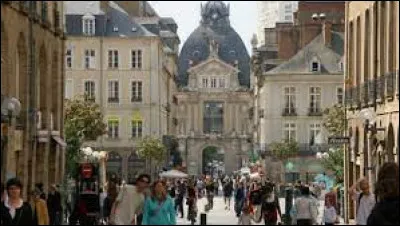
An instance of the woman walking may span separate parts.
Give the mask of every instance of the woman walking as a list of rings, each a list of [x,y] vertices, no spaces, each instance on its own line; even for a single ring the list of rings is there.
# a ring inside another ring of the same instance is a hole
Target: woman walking
[[[299,186],[300,193],[299,197],[297,197],[291,211],[291,217],[297,224],[298,225],[311,225],[315,223],[318,215],[318,212],[316,204],[312,198],[310,196],[310,191],[308,187],[302,186],[300,188]]]
[[[191,185],[188,189],[188,195],[186,203],[188,206],[188,219],[191,223],[193,226],[196,222],[197,214],[197,205],[196,190],[194,185]]]
[[[271,185],[267,185],[265,189],[265,196],[263,197],[261,211],[261,215],[264,219],[265,225],[276,225],[278,220],[278,213],[281,220],[281,211],[279,203],[279,198],[275,194]]]
[[[46,201],[41,198],[41,193],[40,191],[36,189],[31,192],[31,206],[32,208],[34,221],[35,225],[49,225],[50,223],[48,210]]]
[[[395,163],[384,163],[378,173],[378,179],[376,184],[376,188],[375,195],[378,199],[378,201],[371,212],[369,216],[367,221],[367,225],[400,225],[399,208],[399,166]]]
[[[23,201],[22,196],[22,191],[23,187],[21,182],[18,179],[14,178],[7,181],[6,188],[7,193],[9,197],[1,203],[0,209],[1,221],[1,225],[34,225],[35,223],[33,219],[33,215],[31,207],[29,203]]]
[[[176,214],[172,198],[168,195],[166,185],[163,181],[157,181],[153,184],[151,196],[146,198],[145,205],[144,203],[143,218],[142,225],[176,225]]]

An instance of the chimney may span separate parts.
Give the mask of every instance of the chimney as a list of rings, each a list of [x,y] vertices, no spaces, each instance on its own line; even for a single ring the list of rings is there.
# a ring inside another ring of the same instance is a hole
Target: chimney
[[[322,27],[322,32],[324,44],[328,47],[331,47],[332,35],[332,23],[328,21],[324,21]]]

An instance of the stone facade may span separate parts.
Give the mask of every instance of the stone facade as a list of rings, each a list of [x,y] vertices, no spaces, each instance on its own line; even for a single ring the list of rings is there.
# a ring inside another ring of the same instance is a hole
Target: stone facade
[[[399,3],[390,1],[376,2],[363,2],[351,1],[346,3],[346,69],[346,99],[348,126],[347,134],[351,139],[345,160],[345,181],[347,188],[364,176],[368,178],[373,189],[380,165],[388,161],[398,161],[399,151],[399,61]],[[355,202],[349,201],[348,218],[352,219],[355,215]],[[369,113],[370,117],[363,117],[364,113]],[[365,121],[369,118],[370,122]]]
[[[209,146],[213,146],[223,150],[224,154],[225,172],[230,173],[239,169],[248,159],[248,153],[251,149],[251,144],[249,140],[251,132],[251,127],[249,111],[251,107],[251,93],[248,91],[241,91],[237,77],[238,69],[221,61],[217,56],[209,59],[189,69],[189,86],[180,91],[175,94],[176,100],[175,108],[176,130],[180,150],[188,168],[189,173],[195,175],[201,174],[204,170],[204,166],[202,166],[203,150]],[[209,133],[204,130],[205,104],[208,102],[218,102],[223,104],[223,129],[218,133]],[[203,87],[202,80],[211,76],[218,79],[225,78],[225,87],[221,88],[217,88]]]
[[[94,82],[94,91],[93,98],[101,107],[109,132],[95,142],[88,142],[84,144],[98,150],[108,151],[107,173],[115,173],[128,182],[132,182],[137,174],[149,172],[144,159],[140,159],[136,154],[135,147],[142,137],[147,136],[157,137],[161,140],[163,136],[168,134],[172,118],[170,106],[173,93],[176,89],[174,79],[177,70],[176,61],[178,50],[165,44],[163,35],[154,33],[138,22],[141,18],[134,17],[142,14],[134,11],[137,6],[137,2],[109,2],[102,2],[96,7],[90,8],[99,22],[105,13],[114,24],[107,24],[105,29],[96,31],[94,35],[90,36],[82,34],[82,28],[78,26],[79,31],[72,25],[83,18],[82,12],[75,11],[75,2],[68,2],[70,9],[67,13],[68,37],[66,43],[66,50],[71,52],[70,65],[66,67],[66,94],[68,99],[78,95],[88,94],[87,81]],[[109,51],[118,51],[118,59],[110,60]],[[159,23],[160,18],[147,18],[149,25]],[[85,61],[87,49],[94,52],[89,61]],[[180,43],[175,33],[171,39],[173,43]],[[114,64],[117,60],[117,67],[110,68],[110,63]]]
[[[3,160],[2,165],[2,182],[7,177],[17,176],[24,183],[24,198],[28,190],[33,188],[35,183],[42,182],[46,192],[50,184],[61,183],[64,175],[65,157],[65,144],[62,140],[63,134],[63,89],[64,73],[63,58],[64,54],[63,25],[63,3],[54,1],[31,2],[27,1],[2,1],[1,6],[1,94],[10,97],[16,97],[21,103],[21,115],[13,120],[8,130],[8,145],[2,153]],[[32,32],[29,31],[32,25]]]

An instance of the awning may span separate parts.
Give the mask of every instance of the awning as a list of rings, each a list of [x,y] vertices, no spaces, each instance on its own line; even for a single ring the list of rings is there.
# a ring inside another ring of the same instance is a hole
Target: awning
[[[59,136],[52,136],[53,139],[62,147],[66,147],[67,145],[65,141]]]

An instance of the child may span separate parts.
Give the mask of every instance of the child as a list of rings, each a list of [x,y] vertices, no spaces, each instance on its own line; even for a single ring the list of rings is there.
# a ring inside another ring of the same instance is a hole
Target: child
[[[248,205],[244,205],[243,209],[242,210],[242,214],[239,218],[238,226],[239,225],[252,225],[252,221],[253,217],[251,214],[251,213],[250,209]]]
[[[327,202],[324,211],[324,219],[325,225],[334,225],[337,219],[337,215],[335,207],[333,205],[333,201],[331,197],[329,198],[327,198]]]

